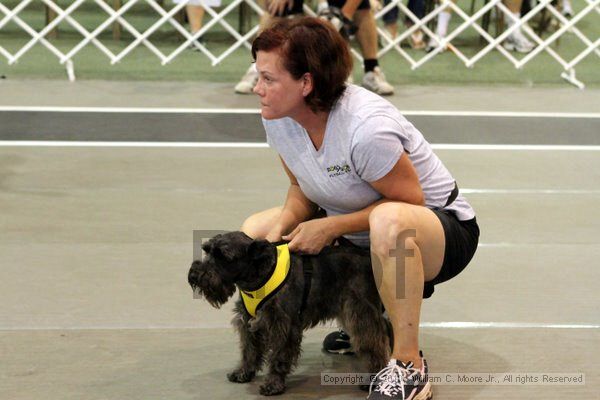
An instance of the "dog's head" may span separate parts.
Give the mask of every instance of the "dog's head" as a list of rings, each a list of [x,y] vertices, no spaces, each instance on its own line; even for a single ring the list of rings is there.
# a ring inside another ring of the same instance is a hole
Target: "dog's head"
[[[265,259],[265,255],[271,245],[267,241],[261,240],[255,241],[242,232],[232,232],[215,236],[202,246],[206,256],[193,262],[188,275],[188,282],[196,294],[204,296],[212,306],[218,308],[228,300],[236,291],[236,283],[241,280],[245,281],[252,272],[257,262]]]

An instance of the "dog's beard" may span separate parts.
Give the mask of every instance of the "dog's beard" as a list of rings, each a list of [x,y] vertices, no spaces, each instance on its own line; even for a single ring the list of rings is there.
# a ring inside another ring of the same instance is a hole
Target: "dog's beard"
[[[188,277],[188,281],[194,292],[194,298],[204,297],[214,308],[219,308],[236,292],[236,287],[233,283],[224,281],[218,273],[202,264],[195,262],[190,271]]]

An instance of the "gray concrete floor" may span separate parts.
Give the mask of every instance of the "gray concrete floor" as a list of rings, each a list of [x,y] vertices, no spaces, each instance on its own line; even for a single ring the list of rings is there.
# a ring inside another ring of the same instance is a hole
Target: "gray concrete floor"
[[[192,257],[192,230],[236,229],[247,214],[283,202],[287,183],[274,153],[269,149],[80,148],[0,147],[0,399],[204,399],[257,398],[261,378],[248,386],[228,383],[224,374],[238,362],[238,343],[230,324],[231,304],[217,311],[203,301],[194,299],[185,279]],[[421,344],[433,372],[476,372],[585,373],[585,386],[436,385],[436,399],[599,399],[600,375],[600,326],[598,292],[600,248],[600,158],[597,151],[439,150],[439,154],[475,207],[482,230],[481,245],[470,267],[454,280],[438,286],[433,297],[423,303]],[[321,339],[333,326],[322,326],[307,332],[299,367],[290,377],[286,399],[359,399],[365,396],[354,386],[320,386],[320,373],[363,371],[355,357],[326,355],[320,352]],[[442,328],[431,324],[454,321],[534,324],[530,327]],[[549,328],[545,324],[589,324],[588,328]]]
[[[231,85],[223,84],[172,82],[120,82],[86,81],[71,83],[64,81],[0,81],[0,140],[72,140],[89,141],[264,142],[264,132],[258,112],[258,97],[233,95]],[[387,98],[404,112],[409,121],[416,125],[431,143],[529,144],[600,145],[600,89],[588,89],[583,91],[567,86],[539,88],[493,87],[430,87],[398,86],[396,95]],[[488,115],[434,115],[440,111],[459,111],[482,112]],[[492,115],[488,113],[499,111],[508,113],[543,112],[543,116]],[[32,106],[43,107],[78,107],[80,111],[25,109]],[[198,111],[204,108],[234,110],[245,109],[253,112],[245,113],[220,112],[216,113]],[[142,108],[145,112],[117,110],[113,107]],[[82,111],[81,107],[94,107],[93,111]]]
[[[217,311],[201,300],[194,300],[185,278],[193,256],[192,235],[194,230],[235,230],[247,214],[283,202],[287,183],[274,153],[267,149],[241,149],[0,147],[0,399],[203,399],[256,398],[261,379],[247,385],[230,384],[224,376],[239,360],[237,340],[230,325],[231,304]],[[482,230],[481,245],[470,267],[457,278],[437,287],[434,296],[423,303],[421,344],[433,372],[585,373],[585,386],[484,386],[437,385],[434,390],[436,399],[564,399],[600,399],[599,307],[600,215],[600,158],[595,150],[571,151],[443,150],[439,153],[477,211]],[[256,97],[231,95],[231,85],[158,82],[128,82],[0,81],[0,106],[146,107],[183,108],[256,108]],[[581,91],[566,86],[558,88],[497,88],[400,87],[390,100],[402,110],[429,110],[600,113],[600,90]],[[353,386],[320,386],[321,372],[362,372],[362,365],[353,357],[328,356],[320,352],[321,339],[334,325],[321,326],[306,333],[303,356],[283,398],[361,399],[365,395]],[[0,131],[12,123],[18,139],[32,123],[27,118],[7,120],[0,112]],[[438,322],[496,322],[492,327],[464,328],[439,327]],[[514,143],[529,131],[522,126],[505,125]],[[561,143],[596,144],[593,134],[578,142],[567,130]],[[152,136],[156,141],[170,136],[175,129]],[[587,326],[550,328],[550,324]],[[69,139],[85,140],[77,131]],[[62,125],[50,117],[46,125]]]
[[[144,82],[96,81],[90,80],[71,83],[66,81],[26,80],[0,80],[0,106],[51,106],[74,107],[155,107],[178,108],[213,108],[218,107],[230,109],[247,108],[258,108],[256,96],[233,95],[233,84],[198,82]],[[582,90],[566,85],[551,87],[461,86],[454,87],[442,86],[423,86],[397,85],[395,94],[387,98],[401,110],[425,110],[551,112],[600,113],[600,89],[590,88]]]

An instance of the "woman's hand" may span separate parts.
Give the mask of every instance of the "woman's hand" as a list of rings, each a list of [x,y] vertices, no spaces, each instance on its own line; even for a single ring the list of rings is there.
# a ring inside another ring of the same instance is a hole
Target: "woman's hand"
[[[330,245],[337,236],[331,218],[319,218],[300,223],[291,233],[281,238],[290,242],[288,245],[290,251],[300,252],[306,254],[318,254],[325,246]]]
[[[291,9],[293,6],[293,0],[270,0],[268,6],[268,11],[270,15],[275,16],[281,16],[284,12],[287,9]]]
[[[269,232],[265,238],[265,240],[270,241],[268,242],[273,243],[278,242],[282,240],[282,235],[279,230],[273,230]]]

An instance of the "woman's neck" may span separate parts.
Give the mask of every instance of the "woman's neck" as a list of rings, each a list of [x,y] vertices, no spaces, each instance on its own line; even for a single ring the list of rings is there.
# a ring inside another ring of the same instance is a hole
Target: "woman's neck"
[[[306,109],[305,111],[294,118],[307,132],[315,148],[319,150],[323,142],[326,130],[329,113],[327,112],[322,112],[314,113],[311,109]]]

